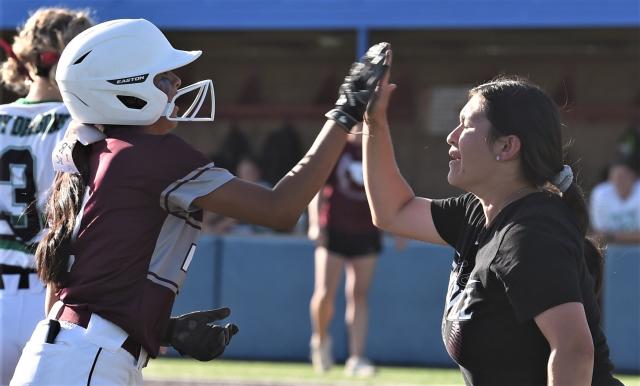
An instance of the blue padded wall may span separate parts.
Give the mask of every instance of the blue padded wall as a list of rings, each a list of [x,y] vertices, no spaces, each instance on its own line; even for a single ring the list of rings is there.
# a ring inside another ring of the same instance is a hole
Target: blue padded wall
[[[605,269],[605,283],[603,301],[603,318],[604,328],[611,352],[611,359],[618,370],[632,372],[640,372],[640,247],[618,246],[610,246],[607,251]]]
[[[206,236],[201,239],[184,286],[175,303],[173,315],[200,309],[228,306],[233,310],[229,320],[240,325],[240,332],[225,353],[225,358],[238,359],[308,361],[308,343],[310,335],[309,301],[313,288],[313,246],[307,239],[291,237],[253,237],[231,236],[219,237]],[[369,330],[366,354],[378,363],[454,366],[445,351],[440,334],[440,324],[453,251],[448,248],[410,241],[404,251],[396,251],[389,240],[385,240],[385,248],[378,263],[369,296]],[[611,358],[618,370],[626,372],[640,372],[640,247],[610,246],[606,258],[603,321],[611,352]],[[336,300],[336,315],[331,326],[336,360],[341,361],[347,357],[346,332],[344,324],[344,296],[342,286]]]

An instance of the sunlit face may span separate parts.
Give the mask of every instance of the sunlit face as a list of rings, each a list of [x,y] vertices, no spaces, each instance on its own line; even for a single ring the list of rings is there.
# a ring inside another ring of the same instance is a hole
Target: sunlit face
[[[484,98],[478,95],[474,95],[461,110],[459,124],[447,137],[447,143],[451,146],[449,152],[450,157],[448,179],[449,184],[468,191],[473,191],[478,187],[488,183],[490,175],[494,172],[496,157],[491,149],[489,137],[491,124],[482,108]]]
[[[154,77],[154,85],[166,94],[168,98],[170,102],[176,94],[181,84],[181,79],[176,74],[171,71],[160,73]],[[177,122],[168,120],[163,116],[155,123],[164,131],[168,132],[177,126]],[[175,106],[171,116],[175,117],[178,111],[178,107]]]

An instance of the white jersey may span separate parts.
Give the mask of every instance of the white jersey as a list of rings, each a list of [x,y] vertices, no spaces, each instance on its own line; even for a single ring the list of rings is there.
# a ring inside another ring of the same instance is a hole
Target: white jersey
[[[43,211],[54,176],[51,159],[53,149],[57,142],[62,139],[71,120],[69,112],[62,102],[29,102],[21,99],[13,103],[0,105],[0,263],[28,268],[34,267],[33,246],[40,238],[43,225]]]
[[[617,193],[614,186],[609,182],[602,183],[596,186],[593,191],[591,197],[591,206],[590,210],[592,226],[596,231],[605,232],[628,231],[640,231],[640,180],[634,184],[630,196],[624,201]]]

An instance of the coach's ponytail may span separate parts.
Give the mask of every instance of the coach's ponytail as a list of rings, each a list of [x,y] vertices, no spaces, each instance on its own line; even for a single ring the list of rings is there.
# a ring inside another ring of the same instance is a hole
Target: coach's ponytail
[[[88,159],[91,145],[85,146],[77,142],[73,150],[73,160],[80,173],[58,172],[55,177],[45,214],[46,221],[48,225],[48,231],[38,244],[35,255],[37,272],[42,282],[55,284],[59,288],[64,286],[66,274],[68,270],[71,240],[78,213],[81,208],[89,177]]]
[[[604,260],[599,248],[589,239],[586,236],[589,226],[589,217],[588,208],[582,188],[574,182],[570,186],[562,195],[563,202],[569,207],[574,214],[579,231],[584,238],[584,256],[587,267],[593,278],[595,286],[595,292],[597,296],[600,292],[603,278],[603,268]]]

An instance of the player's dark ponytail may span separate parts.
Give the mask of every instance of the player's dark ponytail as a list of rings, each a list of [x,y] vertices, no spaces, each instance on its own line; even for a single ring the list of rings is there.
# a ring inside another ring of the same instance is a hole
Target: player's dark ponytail
[[[44,282],[53,284],[60,288],[64,285],[69,263],[71,237],[74,229],[77,214],[81,208],[89,176],[88,159],[91,145],[85,146],[77,142],[73,150],[73,160],[80,173],[68,173],[58,172],[55,177],[45,214],[48,227],[48,232],[38,244],[35,256],[36,260],[36,267],[39,276]]]
[[[521,164],[524,177],[534,186],[547,189],[562,195],[563,202],[573,211],[576,225],[584,238],[584,256],[586,264],[594,280],[596,294],[601,290],[603,258],[599,250],[586,236],[589,223],[587,207],[582,190],[574,180],[563,194],[550,184],[564,170],[563,152],[560,115],[556,104],[542,89],[525,79],[513,77],[500,77],[500,78],[473,88],[470,92],[470,96],[479,95],[484,98],[484,111],[492,125],[490,135],[494,139],[507,135],[517,135],[521,142]]]

